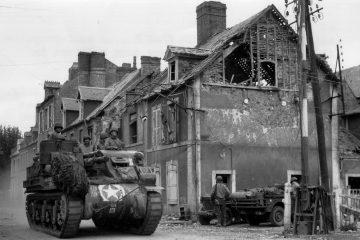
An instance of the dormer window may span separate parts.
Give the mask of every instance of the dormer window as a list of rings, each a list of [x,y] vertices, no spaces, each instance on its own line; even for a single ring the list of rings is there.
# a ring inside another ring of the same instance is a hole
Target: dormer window
[[[169,71],[168,75],[169,77],[169,81],[172,82],[176,81],[178,78],[178,69],[177,62],[178,61],[174,60],[170,62],[169,63],[169,68],[168,72]]]

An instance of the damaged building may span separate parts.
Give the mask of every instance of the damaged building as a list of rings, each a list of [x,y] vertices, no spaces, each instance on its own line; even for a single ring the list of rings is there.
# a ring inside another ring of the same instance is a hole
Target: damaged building
[[[154,81],[157,85],[145,98],[148,103],[148,140],[147,155],[149,164],[156,167],[160,177],[159,184],[165,188],[164,201],[169,212],[176,211],[179,206],[185,206],[194,211],[201,196],[210,194],[216,176],[221,175],[231,191],[247,188],[271,185],[277,183],[282,184],[290,180],[291,176],[301,176],[300,145],[300,128],[298,78],[297,36],[273,4],[246,20],[230,28],[226,28],[226,5],[218,2],[204,2],[197,7],[197,30],[198,42],[195,48],[168,46],[164,58],[168,65],[167,70]],[[318,57],[318,65],[325,125],[329,166],[332,152],[330,112],[332,103],[331,90],[336,84],[331,70],[323,58]],[[312,100],[311,86],[308,90],[310,98],[309,121],[309,144],[310,184],[319,184],[319,167],[314,110]]]
[[[197,42],[196,47],[167,46],[163,59],[167,65],[165,70],[160,71],[160,57],[142,56],[140,68],[126,64],[119,68],[107,62],[102,54],[91,54],[79,53],[78,60],[69,70],[69,80],[60,88],[62,120],[66,137],[81,142],[85,133],[90,136],[93,144],[97,142],[101,132],[109,132],[109,128],[117,128],[119,136],[125,144],[125,149],[143,151],[147,164],[155,169],[157,185],[164,187],[163,198],[165,213],[179,212],[179,207],[183,207],[195,213],[199,206],[200,196],[209,195],[216,176],[220,175],[231,190],[286,183],[293,176],[301,177],[300,140],[299,67],[297,51],[297,35],[274,5],[269,6],[251,17],[229,28],[226,27],[226,4],[210,1],[201,3],[196,9],[197,29]],[[332,139],[332,124],[330,116],[334,110],[333,90],[337,87],[336,78],[323,57],[318,56],[318,69],[325,126],[328,165],[331,166],[332,148],[337,147]],[[308,87],[309,105],[309,146],[310,184],[319,184],[319,167],[315,120],[310,83]]]

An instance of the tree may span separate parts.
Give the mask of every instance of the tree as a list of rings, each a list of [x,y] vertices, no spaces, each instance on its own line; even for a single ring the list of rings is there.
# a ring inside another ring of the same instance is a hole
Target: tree
[[[10,161],[11,149],[15,147],[17,143],[17,139],[21,138],[21,133],[18,127],[0,125],[0,176],[3,180],[0,185],[0,189],[2,187],[6,187],[9,181],[10,163]]]

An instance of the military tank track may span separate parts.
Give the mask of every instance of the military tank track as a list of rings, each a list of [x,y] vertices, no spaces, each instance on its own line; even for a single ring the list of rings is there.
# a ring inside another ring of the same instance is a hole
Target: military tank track
[[[79,225],[81,220],[83,208],[82,201],[79,199],[67,196],[61,193],[46,193],[36,194],[27,195],[26,202],[26,213],[29,224],[31,228],[60,238],[67,238],[75,236],[79,229]]]
[[[145,218],[135,227],[131,229],[131,232],[135,234],[142,235],[151,235],[156,229],[161,219],[163,207],[162,208],[162,203],[161,196],[159,193],[151,192],[148,195],[147,206],[147,210]]]

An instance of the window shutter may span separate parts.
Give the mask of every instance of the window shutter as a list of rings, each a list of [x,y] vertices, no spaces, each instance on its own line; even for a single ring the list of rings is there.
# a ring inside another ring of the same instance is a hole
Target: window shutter
[[[152,114],[152,146],[155,146],[156,144],[155,140],[156,138],[156,112],[154,108],[153,107]]]
[[[156,177],[156,186],[161,186],[161,176],[160,167],[155,167],[154,170]]]
[[[178,178],[177,163],[178,162],[170,160],[172,161],[167,162],[167,203],[170,204],[178,204]]]
[[[156,111],[156,124],[157,128],[156,129],[156,141],[157,145],[161,145],[161,144],[163,140],[162,126],[161,119],[161,111],[160,106]]]
[[[161,107],[161,118],[162,128],[162,132],[164,139],[164,143],[167,144],[169,143],[169,132],[170,130],[169,123],[170,125],[169,120],[170,122],[169,115],[168,106],[165,104],[164,103]]]

